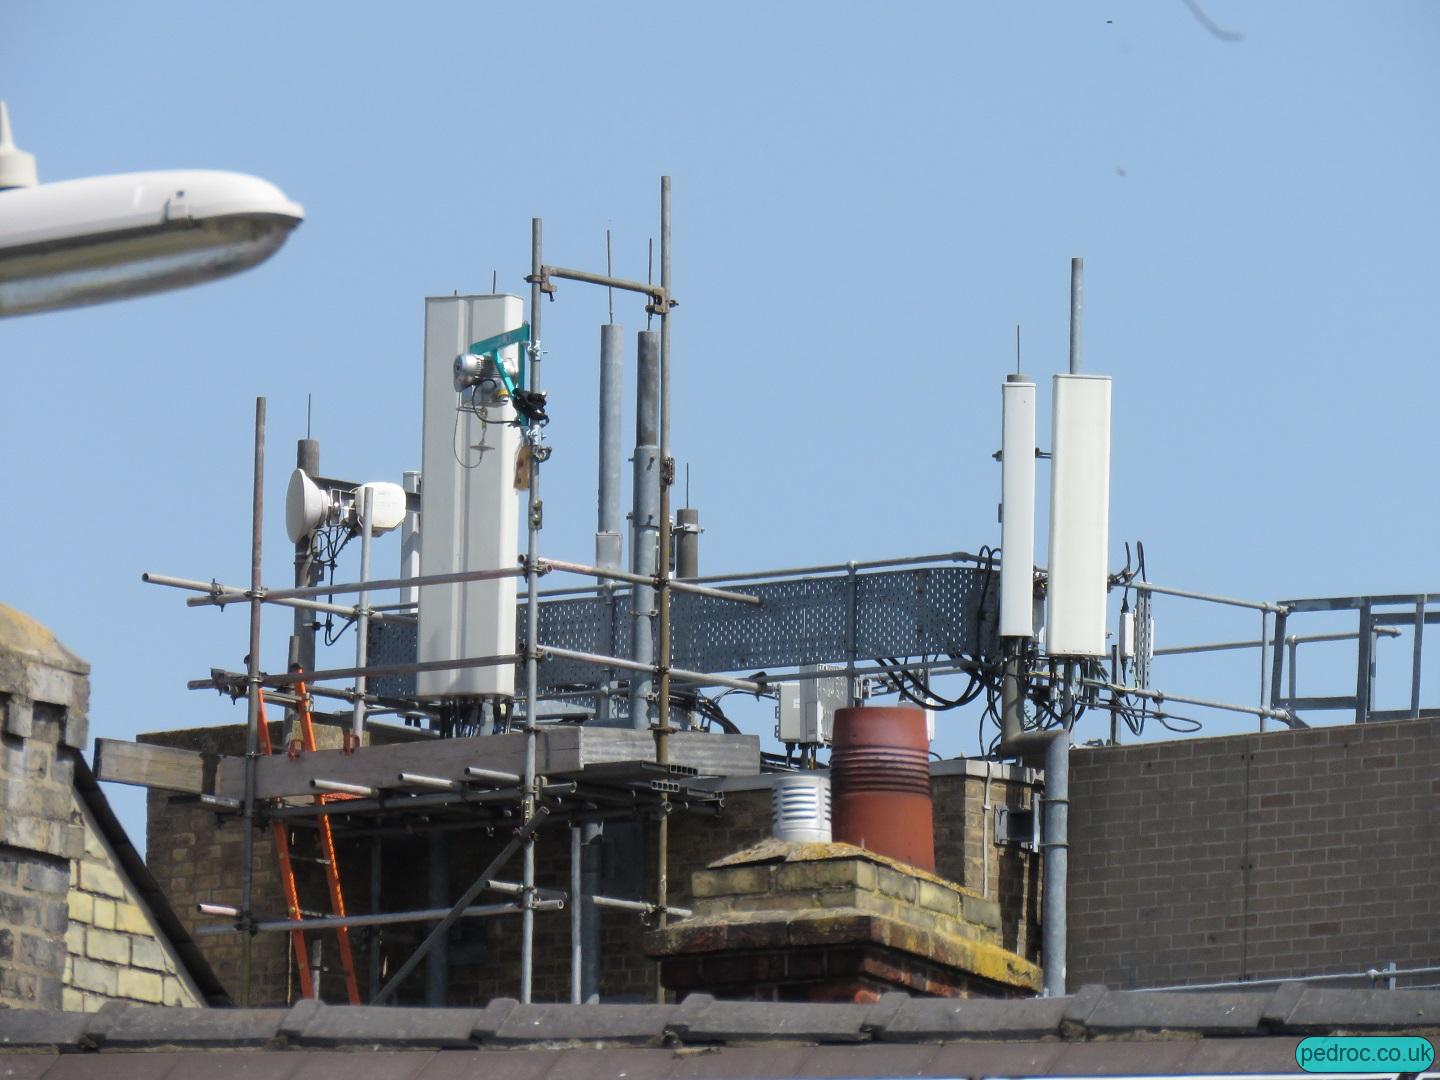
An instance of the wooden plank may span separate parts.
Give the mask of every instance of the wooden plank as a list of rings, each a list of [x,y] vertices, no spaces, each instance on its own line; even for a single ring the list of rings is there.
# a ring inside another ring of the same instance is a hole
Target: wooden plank
[[[169,747],[103,738],[96,739],[94,774],[98,780],[146,787],[189,794],[209,794],[215,791],[217,769],[224,759],[220,755]],[[239,759],[228,759],[238,764]]]
[[[398,774],[403,771],[453,780],[463,780],[465,767],[474,766],[521,775],[524,765],[524,734],[518,733],[452,739],[440,739],[362,747],[348,754],[339,749],[304,752],[293,760],[282,753],[257,759],[255,795],[260,799],[314,794],[309,781],[319,779],[382,789],[399,787]],[[580,743],[578,730],[569,727],[541,732],[537,742],[537,769],[544,775],[574,771],[580,764]],[[221,763],[217,787],[221,795],[240,798],[243,786],[243,759],[226,757]]]

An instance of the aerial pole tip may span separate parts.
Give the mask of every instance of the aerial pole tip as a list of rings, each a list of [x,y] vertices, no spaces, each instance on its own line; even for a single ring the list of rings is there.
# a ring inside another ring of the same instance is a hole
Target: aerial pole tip
[[[17,148],[14,143],[6,101],[0,100],[0,190],[34,186],[38,183],[35,155]]]

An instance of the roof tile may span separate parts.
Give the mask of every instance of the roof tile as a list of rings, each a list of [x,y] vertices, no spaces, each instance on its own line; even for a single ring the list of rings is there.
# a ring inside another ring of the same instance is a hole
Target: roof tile
[[[828,1004],[719,1001],[698,1001],[699,995],[691,995],[671,1016],[670,1031],[686,1043],[756,1041],[861,1042],[869,1039],[866,1022],[869,1005],[840,1003]]]
[[[0,1009],[0,1049],[34,1049],[53,1047],[60,1049],[74,1049],[79,1047],[85,1035],[89,1017],[82,1013],[72,1013],[11,1009]]]
[[[220,1047],[264,1047],[275,1043],[286,1012],[280,1009],[182,1009],[146,1006],[132,1006],[112,1001],[92,1016],[86,1033],[90,1040],[103,1049],[115,1048]]]
[[[915,998],[906,1000],[892,1016],[879,1022],[878,1012],[871,1015],[874,1039],[889,1042],[911,1042],[974,1039],[996,1040],[1057,1038],[1069,1003],[1065,998],[1002,1000],[976,998],[966,999]]]
[[[663,1039],[675,1008],[667,1005],[618,1004],[614,1005],[579,1005],[533,1004],[517,1006],[508,1013],[493,1037],[496,1042],[605,1042],[623,1044],[659,1044]]]
[[[298,1036],[291,1036],[291,1041],[304,1046],[394,1046],[466,1049],[475,1047],[471,1034],[481,1016],[480,1009],[450,1008],[355,1006],[321,1006],[310,1018]]]

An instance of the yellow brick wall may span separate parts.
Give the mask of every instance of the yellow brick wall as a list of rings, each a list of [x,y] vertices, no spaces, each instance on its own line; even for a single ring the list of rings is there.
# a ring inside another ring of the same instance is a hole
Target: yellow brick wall
[[[106,842],[85,807],[76,799],[73,804],[72,821],[84,829],[84,854],[70,862],[69,912],[63,985],[63,1008],[70,1011],[96,1011],[110,999],[145,1004],[197,1007],[203,1003],[189,979],[183,975],[171,950],[156,932],[147,909],[126,883]]]

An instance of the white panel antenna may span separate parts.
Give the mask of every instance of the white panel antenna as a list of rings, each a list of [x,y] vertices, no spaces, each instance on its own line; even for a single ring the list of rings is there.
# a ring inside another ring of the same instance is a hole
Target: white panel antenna
[[[1059,374],[1054,381],[1046,652],[1056,657],[1102,657],[1106,655],[1106,604],[1108,589],[1108,546],[1111,379],[1107,376]]]
[[[515,469],[520,436],[510,398],[464,396],[455,389],[455,358],[469,354],[469,346],[521,327],[524,302],[510,294],[427,298],[425,310],[424,402],[422,471],[424,484],[420,542],[421,571],[425,575],[515,567],[518,557],[519,513]],[[418,660],[443,661],[513,653],[516,649],[516,581],[510,577],[419,589]],[[417,677],[417,693],[426,698],[514,696],[514,664],[422,672]],[[499,359],[508,372],[518,370],[521,346],[501,348]]]
[[[1021,375],[1011,375],[1002,387],[1002,490],[1001,513],[1000,632],[1001,637],[1032,638],[1034,629],[1035,483],[1036,386]]]

